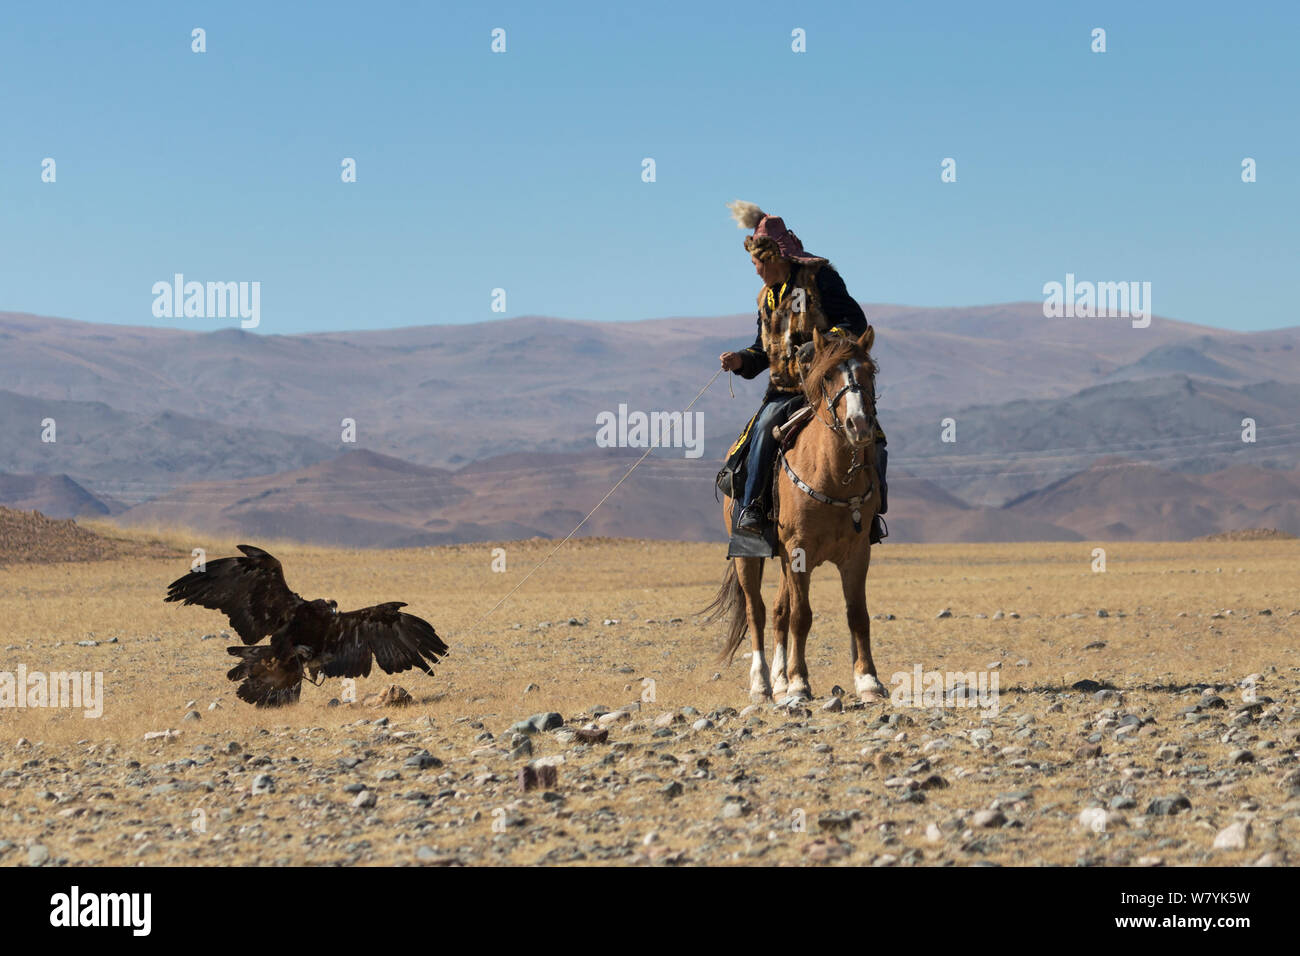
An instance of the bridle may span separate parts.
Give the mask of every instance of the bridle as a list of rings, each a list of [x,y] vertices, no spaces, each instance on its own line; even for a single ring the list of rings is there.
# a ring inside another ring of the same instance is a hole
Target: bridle
[[[864,394],[864,390],[858,382],[851,369],[845,368],[848,381],[832,398],[827,391],[824,378],[821,384],[821,392],[831,419],[829,423],[813,407],[814,416],[844,442],[851,450],[851,462],[840,484],[845,485],[851,484],[856,473],[864,468],[864,457],[862,447],[854,445],[849,439],[845,427],[836,410],[839,401],[847,394]],[[845,499],[832,498],[814,489],[799,478],[790,465],[783,449],[779,455],[780,465],[795,486],[819,502],[837,507],[849,508],[855,532],[861,533],[861,505],[873,491],[873,482],[869,476],[867,486],[861,494]],[[870,426],[874,435],[876,426],[874,395],[868,412]]]
[[[824,378],[821,384],[822,397],[826,402],[826,407],[831,417],[831,424],[827,424],[823,418],[817,417],[849,446],[851,453],[851,463],[845,475],[841,480],[841,484],[846,485],[850,484],[855,473],[864,467],[864,458],[861,446],[856,446],[848,439],[847,432],[836,411],[836,407],[845,394],[865,394],[851,369],[845,369],[848,382],[832,398],[827,394]],[[876,426],[874,400],[870,403],[869,422],[873,434]]]

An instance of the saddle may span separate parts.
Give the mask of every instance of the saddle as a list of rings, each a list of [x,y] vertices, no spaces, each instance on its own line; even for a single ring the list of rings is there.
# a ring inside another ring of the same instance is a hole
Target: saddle
[[[805,405],[798,409],[784,425],[778,425],[773,427],[773,435],[778,440],[781,452],[787,450],[792,446],[797,435],[812,418],[814,410],[811,406]]]

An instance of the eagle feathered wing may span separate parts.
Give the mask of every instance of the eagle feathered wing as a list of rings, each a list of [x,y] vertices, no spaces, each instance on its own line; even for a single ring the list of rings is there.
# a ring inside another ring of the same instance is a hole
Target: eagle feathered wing
[[[288,588],[280,562],[267,552],[253,546],[240,544],[238,548],[245,556],[224,558],[208,562],[202,571],[192,571],[170,584],[166,601],[199,606],[223,612],[244,644],[250,645],[273,633],[291,618],[293,611],[304,602],[302,598]]]
[[[448,647],[428,622],[414,615],[401,612],[404,602],[391,602],[339,614],[333,620],[325,639],[321,667],[322,672],[328,677],[362,677],[370,675],[372,658],[384,672],[392,674],[415,667],[432,676],[430,664],[437,663],[448,651]]]
[[[236,693],[239,698],[260,707],[274,707],[297,702],[300,695],[303,671],[301,662],[296,655],[287,658],[277,657],[268,645],[227,647],[228,653],[241,659],[227,674],[228,679],[239,683]]]

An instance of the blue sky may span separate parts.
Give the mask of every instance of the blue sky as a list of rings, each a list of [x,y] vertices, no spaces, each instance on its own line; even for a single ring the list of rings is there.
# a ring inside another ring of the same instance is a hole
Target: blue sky
[[[1156,314],[1238,330],[1295,325],[1300,294],[1299,6],[1293,3],[718,3],[335,4],[54,2],[5,6],[0,15],[0,308],[104,322],[216,329],[232,320],[154,319],[152,284],[180,272],[193,281],[260,281],[263,332],[299,332],[493,320],[491,290],[506,289],[506,313],[614,320],[749,311],[758,283],[723,203],[741,197],[785,218],[813,252],[831,257],[861,301],[950,306],[1039,299],[1050,280],[1150,281]],[[358,182],[340,183],[342,158],[357,159]],[[1241,183],[1242,158],[1258,161],[1258,182]],[[207,53],[191,53],[191,28],[206,29]],[[507,53],[490,52],[492,28],[506,29]],[[1090,52],[1092,28],[1106,29],[1107,53]],[[944,157],[957,160],[957,183],[939,181]],[[40,182],[43,158],[56,159],[57,183]],[[806,30],[807,53],[791,53],[792,29]],[[642,158],[655,159],[657,182],[641,181]]]

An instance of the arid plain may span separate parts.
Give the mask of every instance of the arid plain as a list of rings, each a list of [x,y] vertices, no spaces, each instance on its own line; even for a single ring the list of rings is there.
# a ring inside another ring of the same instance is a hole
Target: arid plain
[[[290,587],[307,597],[335,597],[342,610],[397,599],[434,624],[453,649],[432,679],[416,672],[358,680],[355,703],[340,703],[340,681],[305,687],[300,705],[262,712],[237,700],[226,677],[230,627],[217,612],[162,603],[166,583],[188,570],[190,546],[226,555],[236,543],[132,532],[112,559],[0,566],[0,670],[103,672],[103,715],[94,720],[72,709],[0,709],[0,865],[538,864],[1174,865],[1294,863],[1300,853],[1300,659],[1300,540],[878,546],[868,584],[876,663],[887,688],[896,672],[976,672],[999,681],[998,714],[962,706],[828,705],[834,685],[852,687],[838,575],[826,567],[814,574],[810,669],[816,699],[801,707],[749,706],[747,660],[717,664],[720,626],[702,626],[692,614],[712,598],[725,568],[719,545],[600,539],[574,539],[492,613],[487,612],[555,547],[546,540],[395,551],[337,551],[261,541],[283,561]],[[398,683],[415,698],[407,707],[371,706],[364,699]],[[520,769],[540,763],[540,786],[524,791]],[[583,728],[608,731],[602,743],[574,735]],[[505,571],[493,571],[494,547],[504,548]],[[1105,571],[1096,571],[1095,547],[1105,548]],[[774,596],[773,563],[764,590]]]

